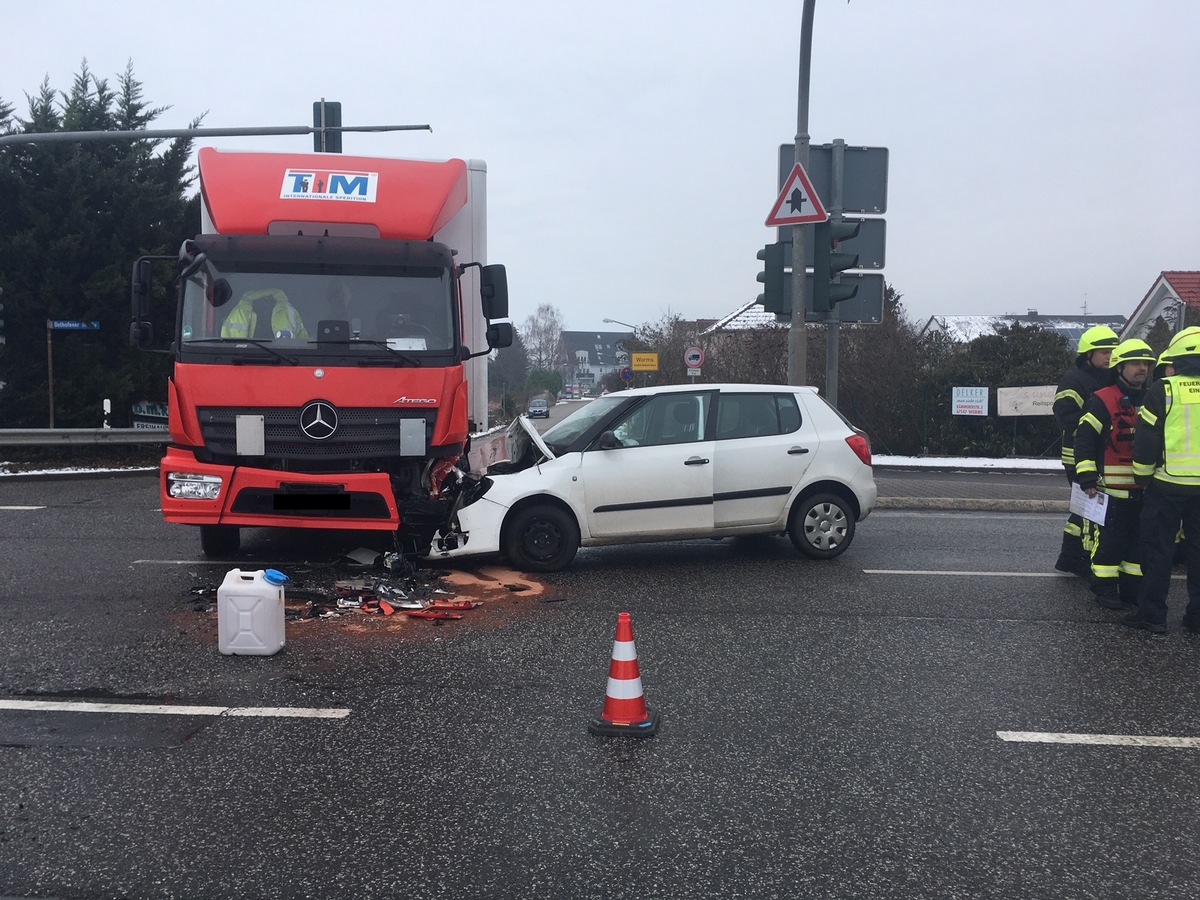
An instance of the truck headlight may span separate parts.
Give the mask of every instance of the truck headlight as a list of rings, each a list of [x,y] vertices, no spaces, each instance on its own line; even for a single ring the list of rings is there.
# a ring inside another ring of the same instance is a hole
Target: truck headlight
[[[169,497],[180,499],[216,500],[219,495],[222,481],[220,476],[202,474],[180,473],[172,472],[167,475]]]

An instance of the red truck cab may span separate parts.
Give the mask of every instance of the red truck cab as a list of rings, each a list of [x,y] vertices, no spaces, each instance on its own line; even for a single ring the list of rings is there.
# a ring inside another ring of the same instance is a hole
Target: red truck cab
[[[423,553],[434,531],[444,527],[471,484],[462,464],[479,404],[486,410],[486,368],[477,374],[489,351],[513,341],[508,315],[505,270],[475,258],[482,242],[475,207],[484,201],[463,159],[438,162],[283,154],[225,153],[201,149],[202,233],[184,242],[179,252],[170,350],[173,366],[167,389],[170,439],[160,470],[163,518],[200,527],[202,548],[209,556],[227,556],[239,548],[241,527],[258,526],[391,530],[403,550]],[[134,266],[132,342],[142,348],[153,348],[153,257],[142,257]]]

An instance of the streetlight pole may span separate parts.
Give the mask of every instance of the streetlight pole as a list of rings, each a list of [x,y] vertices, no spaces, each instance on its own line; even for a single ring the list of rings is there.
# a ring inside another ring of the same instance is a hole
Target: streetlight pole
[[[635,336],[636,337],[637,326],[632,325],[628,323],[608,318],[603,318],[602,323],[617,324],[622,325],[631,329]]]
[[[806,385],[807,359],[805,307],[807,299],[805,295],[806,252],[804,230],[810,225],[793,226],[792,293],[792,313],[788,344],[788,383],[792,385]],[[809,159],[808,104],[811,61],[812,28],[815,0],[804,0],[802,22],[798,83],[797,132],[795,138],[795,162],[807,170]]]

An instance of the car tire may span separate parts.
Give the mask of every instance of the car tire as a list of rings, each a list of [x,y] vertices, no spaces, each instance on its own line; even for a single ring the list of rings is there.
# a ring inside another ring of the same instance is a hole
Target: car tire
[[[229,557],[238,552],[240,545],[240,530],[238,526],[230,526],[215,525],[211,526],[200,526],[201,540],[201,547],[204,554],[211,558]]]
[[[809,496],[800,501],[793,510],[788,529],[788,535],[796,549],[806,556],[816,559],[831,559],[841,554],[852,542],[855,532],[855,519],[852,507],[846,500],[832,493],[820,493]]]
[[[541,503],[517,511],[505,525],[504,553],[519,570],[533,572],[555,572],[566,568],[574,558],[579,547],[580,537],[578,525],[573,516],[560,507]]]

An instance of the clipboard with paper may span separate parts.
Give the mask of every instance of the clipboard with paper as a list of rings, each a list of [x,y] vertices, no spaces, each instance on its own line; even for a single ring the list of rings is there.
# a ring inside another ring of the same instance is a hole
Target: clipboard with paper
[[[1070,511],[1100,526],[1104,525],[1106,516],[1109,496],[1099,490],[1094,497],[1089,497],[1078,484],[1072,482],[1069,506]]]

